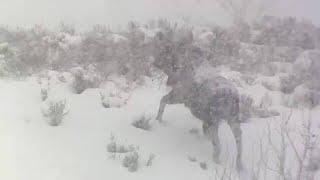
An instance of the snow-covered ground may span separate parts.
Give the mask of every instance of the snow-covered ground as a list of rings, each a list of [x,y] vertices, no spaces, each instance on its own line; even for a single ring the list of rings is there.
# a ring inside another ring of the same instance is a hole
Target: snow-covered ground
[[[230,130],[226,123],[222,123],[219,132],[222,144],[221,165],[215,164],[212,160],[212,146],[209,140],[203,135],[201,121],[197,120],[183,105],[169,105],[165,111],[163,124],[158,123],[155,119],[161,97],[167,92],[167,88],[149,80],[146,84],[133,90],[127,103],[120,108],[104,108],[101,104],[100,93],[102,89],[88,89],[81,94],[73,94],[68,81],[64,83],[56,81],[50,84],[49,99],[66,99],[68,112],[59,126],[49,126],[41,111],[47,102],[42,102],[40,94],[41,86],[35,76],[22,81],[0,79],[0,179],[7,180],[104,180],[108,179],[123,180],[143,179],[150,180],[209,180],[223,178],[228,179],[253,179],[254,174],[259,174],[260,179],[276,179],[280,176],[273,170],[277,167],[276,151],[270,147],[269,138],[280,152],[280,141],[279,128],[281,123],[289,114],[290,110],[281,105],[279,91],[269,91],[260,84],[248,85],[238,89],[253,96],[256,104],[267,91],[273,101],[272,107],[280,111],[281,116],[263,119],[259,118],[252,119],[246,123],[242,124],[243,136],[243,160],[245,168],[239,176],[232,165],[236,151],[234,139]],[[125,155],[109,153],[107,147],[113,137],[117,143],[125,145],[133,145],[139,155],[139,169],[135,172],[131,172],[121,165]],[[288,126],[295,143],[299,141],[299,129],[305,118],[306,110],[294,109]],[[148,131],[136,128],[132,125],[133,121],[142,117],[151,118],[151,130]],[[288,145],[286,164],[288,171],[296,172],[295,154],[290,145]],[[312,111],[311,120],[319,123],[320,108],[316,108]],[[148,159],[151,154],[155,155],[152,165],[146,166]],[[207,169],[201,168],[200,163],[207,165]]]

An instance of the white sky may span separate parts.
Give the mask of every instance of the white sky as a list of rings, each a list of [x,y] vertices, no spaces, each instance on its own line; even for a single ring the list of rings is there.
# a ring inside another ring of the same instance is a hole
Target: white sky
[[[227,23],[229,19],[227,15],[215,2],[217,0],[0,0],[0,24],[15,26],[30,26],[36,24],[40,24],[52,26],[63,22],[74,25],[77,27],[85,28],[90,27],[95,24],[108,24],[114,26],[122,25],[130,20],[146,21],[146,20],[159,17],[176,18],[183,18],[190,19],[192,23],[214,22],[221,24]],[[267,11],[272,14],[279,15],[293,15],[310,19],[316,24],[320,25],[320,0],[265,0],[267,5]],[[271,4],[271,1],[276,2]]]

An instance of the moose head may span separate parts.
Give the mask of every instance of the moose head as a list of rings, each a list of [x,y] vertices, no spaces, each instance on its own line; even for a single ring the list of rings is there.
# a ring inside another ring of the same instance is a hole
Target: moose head
[[[190,81],[193,76],[194,71],[193,68],[201,61],[203,54],[200,48],[194,45],[193,34],[191,30],[185,29],[179,30],[173,30],[165,32],[158,32],[155,37],[154,44],[154,61],[153,65],[163,71],[168,77],[167,85],[173,86],[179,82],[186,80]]]

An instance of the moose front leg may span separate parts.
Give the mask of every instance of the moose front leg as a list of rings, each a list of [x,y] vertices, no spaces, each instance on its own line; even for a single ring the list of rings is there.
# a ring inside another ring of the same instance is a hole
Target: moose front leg
[[[170,93],[166,95],[161,99],[159,108],[158,113],[156,119],[157,120],[160,122],[162,122],[162,118],[164,111],[166,105],[169,104],[180,104],[184,103],[184,98],[182,94],[183,93],[180,93],[179,89],[174,89],[176,90],[172,90]]]
[[[156,119],[157,120],[160,122],[162,122],[162,118],[166,104],[167,106],[169,99],[170,92],[167,96],[166,94],[164,97],[163,96],[160,102],[160,104],[158,112]]]

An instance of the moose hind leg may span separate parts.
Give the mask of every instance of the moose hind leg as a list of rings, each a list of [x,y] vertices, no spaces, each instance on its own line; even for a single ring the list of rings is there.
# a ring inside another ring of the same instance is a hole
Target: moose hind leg
[[[213,148],[213,158],[216,163],[220,163],[220,155],[221,149],[220,140],[218,134],[219,125],[217,124],[213,124],[215,125],[209,125],[211,126],[207,128],[207,132],[205,132],[210,138],[212,142]]]
[[[236,165],[238,170],[242,169],[243,167],[241,158],[242,156],[242,131],[240,125],[240,123],[238,122],[228,122],[229,125],[232,131],[235,138],[237,149]]]

